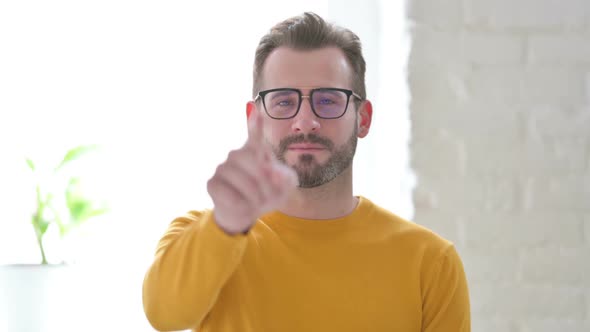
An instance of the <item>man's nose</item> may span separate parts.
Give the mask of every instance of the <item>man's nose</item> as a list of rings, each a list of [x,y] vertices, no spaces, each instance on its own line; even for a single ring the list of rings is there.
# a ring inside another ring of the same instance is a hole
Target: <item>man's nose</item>
[[[315,132],[319,130],[321,125],[320,124],[319,119],[312,110],[311,101],[310,97],[304,96],[301,103],[299,111],[293,119],[292,129],[293,133],[304,134]]]

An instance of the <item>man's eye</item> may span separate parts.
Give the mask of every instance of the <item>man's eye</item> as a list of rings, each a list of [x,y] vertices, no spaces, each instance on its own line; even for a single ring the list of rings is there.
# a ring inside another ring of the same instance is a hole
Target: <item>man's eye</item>
[[[278,106],[289,106],[293,105],[292,101],[288,100],[282,100],[277,103]]]
[[[332,99],[324,98],[319,101],[320,104],[325,105],[334,104],[334,101]]]

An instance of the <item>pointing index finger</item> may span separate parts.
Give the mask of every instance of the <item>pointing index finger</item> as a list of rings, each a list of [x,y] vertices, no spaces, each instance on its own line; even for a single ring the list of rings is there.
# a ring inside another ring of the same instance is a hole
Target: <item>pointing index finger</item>
[[[263,130],[263,114],[258,112],[255,108],[251,113],[248,119],[248,138],[246,142],[247,148],[254,152],[255,155],[261,160],[271,160],[272,151],[270,147],[264,139]]]

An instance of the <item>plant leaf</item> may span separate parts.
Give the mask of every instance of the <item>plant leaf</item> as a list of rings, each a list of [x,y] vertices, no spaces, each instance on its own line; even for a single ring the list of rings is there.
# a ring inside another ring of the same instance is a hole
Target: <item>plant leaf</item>
[[[72,205],[70,210],[73,223],[80,224],[85,221],[89,219],[103,214],[109,210],[105,207],[94,207],[90,201],[86,200],[76,202]]]
[[[38,238],[41,239],[44,235],[47,230],[50,223],[51,222],[47,220],[40,216],[36,214],[35,214],[32,219],[32,223]]]
[[[30,158],[26,158],[26,160],[27,164],[32,171],[35,171],[35,167],[36,168],[34,163]]]
[[[62,219],[61,218],[56,209],[52,206],[48,206],[49,209],[53,212],[54,216],[54,221],[57,225],[59,230],[60,236],[64,237],[63,236],[67,233],[67,225],[63,223]]]
[[[108,212],[109,212],[109,208],[108,208],[104,206],[102,207],[95,208],[93,207],[90,211],[89,210],[87,215],[88,217],[89,218],[96,217],[104,214]]]
[[[96,203],[84,197],[83,191],[83,187],[81,179],[77,177],[70,178],[70,180],[66,189],[66,204],[69,210],[72,223],[79,224],[93,217],[103,214],[109,210],[103,206],[96,206]]]
[[[80,223],[88,219],[87,214],[88,216],[88,212],[91,208],[91,205],[88,201],[80,199],[81,200],[71,201],[68,205],[72,219],[72,222],[76,223]]]
[[[50,222],[44,219],[40,219],[40,222],[39,229],[41,237],[45,234],[47,230],[50,223]]]
[[[96,150],[97,146],[95,145],[80,145],[68,151],[61,162],[55,169],[55,171],[56,171],[60,170],[63,166],[79,158],[85,154],[92,151]]]

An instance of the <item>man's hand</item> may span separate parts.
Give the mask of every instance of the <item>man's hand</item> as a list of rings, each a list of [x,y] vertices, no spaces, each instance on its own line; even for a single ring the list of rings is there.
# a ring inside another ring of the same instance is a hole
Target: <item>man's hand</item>
[[[271,148],[263,139],[262,126],[262,115],[255,109],[251,112],[248,122],[248,139],[242,148],[231,151],[225,161],[217,167],[216,172],[207,184],[207,190],[214,203],[214,216],[218,225],[229,234],[242,233],[250,229],[260,215],[279,208],[286,200],[291,192],[296,188],[298,181],[296,172],[276,159]]]

